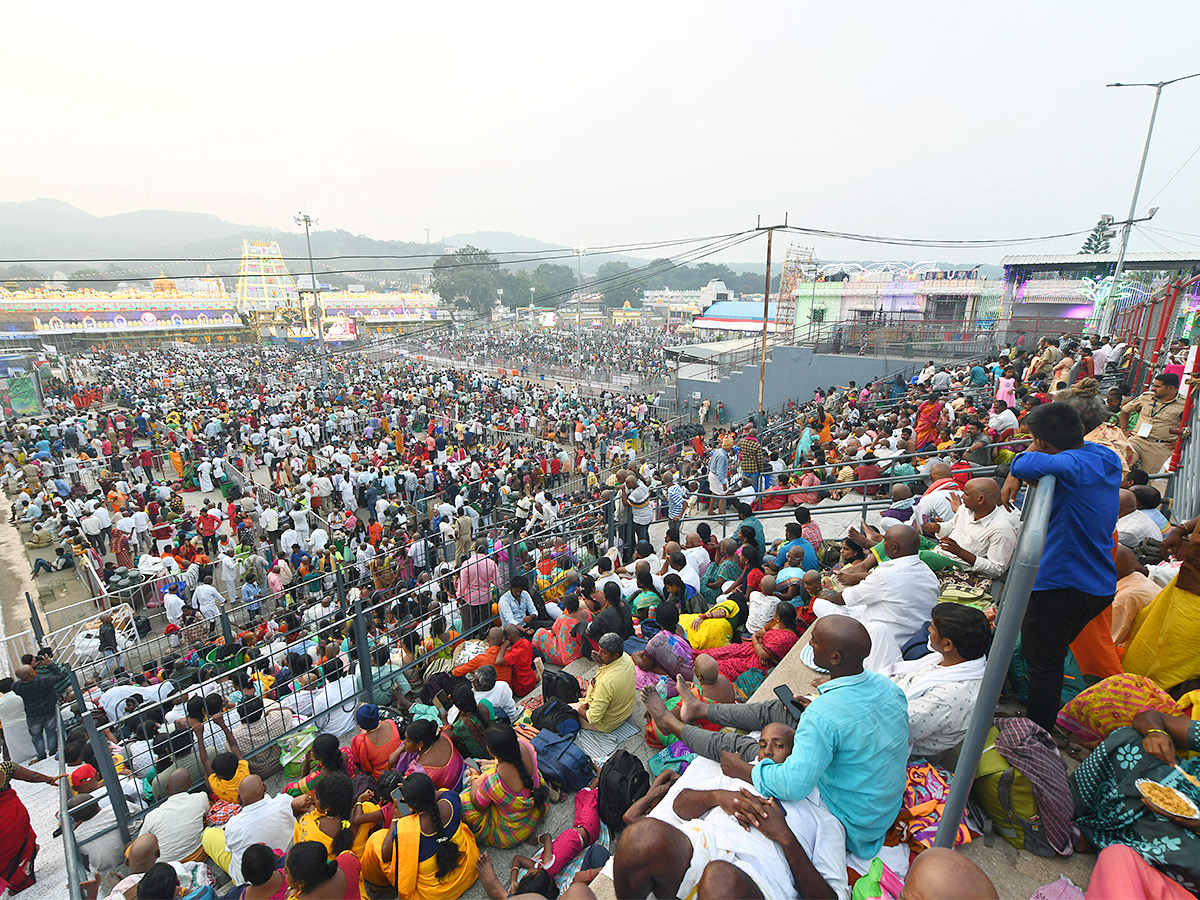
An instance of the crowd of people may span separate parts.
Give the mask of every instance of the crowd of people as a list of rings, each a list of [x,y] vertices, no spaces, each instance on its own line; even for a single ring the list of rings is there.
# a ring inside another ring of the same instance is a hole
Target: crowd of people
[[[564,329],[541,329],[526,331],[511,329],[462,330],[449,335],[439,334],[420,345],[431,355],[445,355],[482,364],[504,365],[522,372],[547,368],[573,367],[583,376],[621,374],[647,380],[666,377],[668,370],[665,347],[688,343],[686,339],[660,328],[645,326],[595,327]]]
[[[50,778],[16,763],[54,755],[59,708],[79,698],[104,743],[73,723],[63,749],[72,788],[71,820],[100,896],[161,897],[218,885],[239,897],[459,897],[478,881],[488,896],[586,897],[602,872],[621,897],[850,896],[852,878],[893,873],[913,896],[996,897],[991,881],[963,854],[929,849],[930,835],[911,827],[914,773],[945,772],[965,735],[988,660],[997,601],[1013,559],[1027,487],[1048,473],[1058,478],[1043,555],[1009,680],[1023,707],[997,722],[996,746],[1032,783],[1050,852],[1101,850],[1089,897],[1118,896],[1133,880],[1162,897],[1200,885],[1193,776],[1200,732],[1188,715],[1197,685],[1198,522],[1176,522],[1153,482],[1184,430],[1176,362],[1155,373],[1148,391],[1126,398],[1127,356],[1105,339],[1063,336],[957,367],[930,364],[912,379],[832,386],[762,422],[720,423],[685,440],[660,429],[661,452],[652,457],[627,434],[654,428],[644,398],[580,393],[511,377],[447,371],[420,362],[337,360],[338,381],[320,385],[312,359],[281,348],[205,354],[203,370],[181,350],[94,356],[54,387],[48,416],[10,424],[3,448],[13,521],[31,539],[41,530],[73,566],[83,557],[112,584],[135,568],[154,586],[94,622],[94,642],[73,648],[80,699],[60,652],[43,647],[0,684],[0,718],[8,748],[0,799],[16,825],[0,843],[0,868],[15,891],[31,882],[36,840],[12,783]],[[762,698],[760,688],[776,665],[794,658],[820,674],[811,692]],[[827,507],[871,510],[851,527],[821,526]],[[117,796],[140,817],[129,845],[119,839]],[[572,825],[547,830],[556,803],[573,803]],[[1148,781],[1183,798],[1142,803]],[[133,619],[147,613],[162,632],[143,639]],[[527,843],[505,873],[493,861]],[[1083,759],[1068,779],[1063,755]]]

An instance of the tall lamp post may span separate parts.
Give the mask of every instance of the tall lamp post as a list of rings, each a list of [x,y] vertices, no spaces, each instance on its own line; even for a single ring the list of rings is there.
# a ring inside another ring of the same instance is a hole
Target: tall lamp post
[[[1101,320],[1101,334],[1106,335],[1110,331],[1117,312],[1116,307],[1119,284],[1123,271],[1127,248],[1154,127],[1157,111],[1163,88],[1172,84],[1200,76],[1200,72],[1156,83],[1111,83],[1105,87],[1155,87],[1155,96],[1145,142],[1128,215],[1122,227],[1121,241],[1112,281],[1108,295],[1104,314]]]
[[[316,281],[311,244],[310,228],[317,224],[317,220],[305,213],[299,213],[294,217],[297,225],[303,224],[305,228],[307,246],[310,268],[310,277],[316,315],[317,332],[319,341],[319,350],[321,369],[321,379],[324,384],[328,379],[327,359],[323,331],[323,310],[319,298],[319,289]]]

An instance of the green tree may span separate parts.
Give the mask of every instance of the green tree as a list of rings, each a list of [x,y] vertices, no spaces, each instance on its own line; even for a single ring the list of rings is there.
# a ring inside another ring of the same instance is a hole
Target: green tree
[[[106,277],[105,273],[96,268],[84,268],[75,271],[69,274],[67,279],[69,283],[78,283],[84,287],[92,287],[101,290],[106,289],[107,282],[101,282],[93,280]]]
[[[512,309],[528,306],[533,298],[533,293],[531,289],[535,284],[528,273],[521,271],[502,270],[499,277],[499,286],[503,290],[502,301],[504,307]]]
[[[501,273],[498,262],[486,251],[469,245],[442,256],[436,261],[431,272],[431,287],[445,300],[467,309],[471,309],[480,314],[487,314],[495,306],[498,299],[498,289],[502,288]]]
[[[532,277],[533,286],[536,290],[537,297],[554,298],[568,298],[575,287],[576,283],[576,273],[570,266],[566,265],[547,263],[541,263],[534,269]]]
[[[637,280],[638,275],[632,274],[629,264],[622,262],[607,262],[598,267],[596,277],[606,307],[622,307],[627,301],[634,308],[641,307],[641,286]]]
[[[1110,248],[1110,240],[1114,233],[1112,229],[1112,217],[1104,216],[1098,222],[1085,241],[1079,253],[1084,254],[1099,254],[1108,252]]]

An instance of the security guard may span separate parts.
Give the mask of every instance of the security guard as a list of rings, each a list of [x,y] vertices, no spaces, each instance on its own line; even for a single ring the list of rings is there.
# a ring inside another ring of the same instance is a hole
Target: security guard
[[[1130,436],[1130,442],[1142,469],[1150,473],[1158,473],[1172,453],[1176,437],[1179,433],[1185,405],[1184,399],[1178,394],[1179,376],[1173,373],[1162,373],[1155,376],[1150,390],[1122,406],[1119,421],[1120,427],[1127,432],[1130,415],[1135,409],[1138,413],[1137,429]]]

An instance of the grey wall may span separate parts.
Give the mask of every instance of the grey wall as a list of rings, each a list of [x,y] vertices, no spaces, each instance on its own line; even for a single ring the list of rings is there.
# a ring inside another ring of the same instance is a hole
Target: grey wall
[[[764,408],[781,405],[790,399],[809,401],[817,387],[827,388],[831,385],[846,385],[853,379],[860,386],[873,379],[894,374],[913,365],[913,359],[891,359],[852,355],[815,354],[811,347],[775,347],[767,361],[764,384]],[[718,382],[684,379],[678,381],[678,393],[681,403],[691,404],[693,391],[699,391],[702,398],[710,399],[714,408],[718,402],[724,403],[726,423],[732,419],[743,419],[756,410],[758,405],[759,371],[756,365],[751,365]]]

